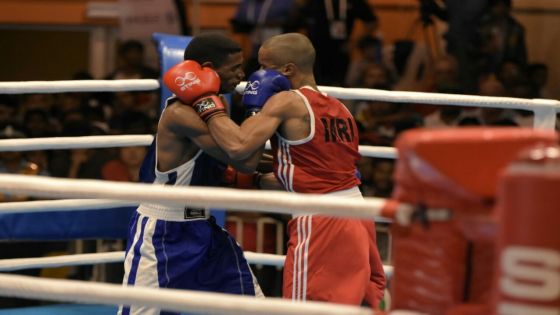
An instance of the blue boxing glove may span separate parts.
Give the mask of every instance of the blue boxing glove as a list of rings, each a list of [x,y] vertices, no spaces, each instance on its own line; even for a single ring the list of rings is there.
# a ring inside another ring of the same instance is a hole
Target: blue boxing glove
[[[249,78],[243,94],[242,102],[245,106],[247,111],[247,116],[251,116],[259,112],[270,97],[275,94],[281,91],[285,91],[291,89],[291,83],[286,77],[276,70],[262,69],[251,74]]]

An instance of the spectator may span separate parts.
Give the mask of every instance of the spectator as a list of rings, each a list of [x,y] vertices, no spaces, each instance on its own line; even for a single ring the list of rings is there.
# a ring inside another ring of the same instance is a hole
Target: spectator
[[[155,94],[149,94],[142,92],[137,92],[121,91],[113,94],[113,97],[111,101],[112,106],[111,110],[110,119],[111,123],[127,112],[138,112],[143,113],[156,120],[159,108],[155,98],[154,99]]]
[[[13,151],[7,151],[5,152],[0,152],[0,173],[17,174],[36,175],[40,172],[38,165],[37,165],[26,160],[23,152]],[[18,139],[26,138],[26,135],[21,131],[16,129],[11,126],[6,126],[0,133],[0,139]],[[12,201],[22,201],[29,200],[28,196],[17,194],[0,194],[0,202]]]
[[[479,85],[479,95],[483,96],[487,96],[500,97],[506,96],[506,92],[505,88],[501,82],[497,80],[495,76],[490,76],[485,78],[481,78]],[[504,109],[494,108],[482,108],[479,110],[481,123],[487,125],[491,125],[500,120],[504,117]]]
[[[440,128],[457,126],[459,118],[461,114],[461,109],[457,107],[453,106],[446,106],[439,109],[428,115],[424,119],[424,126],[428,128]]]
[[[372,192],[372,196],[377,197],[386,198],[390,198],[392,193],[393,187],[393,179],[394,161],[386,159],[375,159],[374,164],[372,178],[373,188]]]
[[[391,83],[390,76],[387,69],[382,66],[378,64],[369,64],[364,67],[361,77],[358,82],[358,87],[361,87],[373,89],[380,89],[391,90]]]
[[[459,72],[459,65],[454,56],[446,55],[436,60],[434,64],[433,79],[432,87],[427,91],[431,92],[455,94],[459,94],[463,92]],[[424,126],[431,128],[436,128],[457,125],[462,110],[460,107],[448,106],[420,105],[416,105],[417,108],[424,113]]]
[[[356,118],[360,123],[364,129],[360,135],[363,139],[371,142],[375,145],[386,146],[391,146],[398,134],[406,129],[417,127],[422,125],[422,120],[420,116],[409,109],[411,108],[407,105],[378,101],[368,101],[361,104],[361,111],[357,114]]]
[[[50,113],[56,110],[56,99],[55,94],[24,94],[22,97],[19,108],[19,114],[24,115],[27,111],[36,109],[43,110]]]
[[[448,93],[455,94],[463,92],[459,79],[459,65],[454,57],[447,55],[448,56],[443,56],[435,61],[434,66],[434,84],[432,92],[443,93]]]
[[[382,65],[382,44],[380,40],[371,36],[365,36],[358,41],[358,48],[360,53],[360,57],[352,61],[349,66],[345,79],[345,85],[349,87],[356,87],[360,85],[360,78],[365,76],[364,71],[370,66]],[[383,75],[387,76],[387,72]],[[385,81],[389,81],[387,77]]]
[[[392,193],[393,185],[392,177],[394,166],[394,162],[390,160],[366,157],[362,157],[359,164],[359,168],[361,175],[361,179],[362,183],[360,187],[364,196],[384,198],[390,198]]]
[[[121,134],[147,134],[154,133],[153,124],[154,122],[145,114],[141,112],[133,111],[125,111],[115,116],[111,123],[111,129],[114,133]]]
[[[521,68],[525,68],[527,64],[527,54],[525,40],[525,31],[523,26],[511,16],[512,0],[489,0],[489,4],[488,13],[482,17],[479,23],[479,37],[482,56],[481,64],[485,73],[493,73],[502,67],[504,63],[508,62],[516,64]]]
[[[514,86],[518,85],[521,82],[527,81],[526,75],[521,65],[512,61],[506,61],[499,66],[498,70],[497,68],[496,75],[497,79],[501,82],[508,91]]]
[[[117,69],[105,78],[110,80],[133,79],[157,79],[160,72],[146,65],[144,59],[144,46],[141,42],[134,40],[129,40],[122,43],[118,51],[118,62]],[[132,107],[136,110],[149,114],[153,118],[157,117],[159,109],[159,97],[157,92],[151,91],[139,91],[137,92],[118,92],[110,94],[105,94],[102,101],[112,107],[113,113],[118,113]]]
[[[528,70],[528,74],[529,78],[537,93],[536,97],[541,98],[551,98],[550,92],[546,88],[548,80],[548,69],[547,65],[540,63],[529,64]]]
[[[50,115],[45,111],[41,109],[35,109],[27,111],[24,115],[23,124],[24,130],[27,136],[31,138],[46,137],[51,137],[56,135],[55,126],[52,122]]]
[[[395,90],[412,91],[425,91],[429,72],[427,69],[432,69],[432,58],[430,54],[428,45],[408,40],[401,40],[394,43],[384,62],[391,72],[395,82],[393,87]]]
[[[461,88],[471,93],[475,93],[479,74],[477,67],[472,66],[476,63],[479,47],[475,44],[477,36],[477,28],[480,18],[484,13],[487,8],[488,0],[448,0],[444,1],[426,0],[421,0],[421,7],[425,23],[431,23],[430,15],[434,15],[448,23],[448,29],[444,36],[447,43],[446,49],[448,53],[454,57],[457,61],[459,69],[459,80]]]
[[[231,22],[234,32],[248,35],[251,45],[250,56],[247,61],[245,68],[245,73],[251,73],[259,69],[257,57],[258,49],[264,41],[272,36],[277,35],[282,33],[288,18],[294,8],[295,0],[284,0],[280,1],[268,0],[241,0],[237,8],[237,12]]]
[[[72,150],[59,150],[53,151],[53,156],[50,164],[51,168],[50,172],[53,176],[58,177],[78,178],[101,179],[101,167],[108,159],[108,151],[100,149],[74,149]],[[102,134],[100,131],[93,127],[89,123],[80,112],[72,112],[65,115],[66,119],[63,123],[63,128],[60,136],[72,137],[87,136],[94,134]]]
[[[17,126],[17,121],[16,119],[17,115],[17,110],[18,106],[16,100],[6,95],[0,95],[0,130],[2,130],[8,126]]]
[[[358,79],[357,83],[357,87],[367,88],[371,89],[375,89],[390,90],[390,80],[388,70],[380,65],[376,64],[370,64],[361,69],[361,75]],[[351,100],[344,102],[349,109],[353,115],[359,115],[363,111],[364,107],[368,107],[370,102],[361,100]]]
[[[123,147],[119,148],[119,155],[117,158],[110,160],[103,165],[101,171],[102,175],[102,179],[114,181],[139,182],[139,171],[147,150],[146,147],[139,146],[141,147]]]
[[[118,62],[117,69],[105,78],[110,80],[129,79],[150,79],[148,78],[157,79],[159,76],[159,72],[144,64],[144,46],[141,42],[134,40],[128,40],[121,44],[118,51]]]
[[[51,176],[49,171],[50,165],[50,151],[42,150],[35,151],[28,151],[24,153],[24,158],[28,161],[37,165],[39,170],[38,175],[45,176]]]
[[[358,19],[365,23],[362,34],[358,34],[358,38],[373,34],[377,27],[377,18],[367,1],[363,0],[305,0],[291,18],[291,30],[304,29],[316,49],[316,54],[315,74],[317,78],[317,83],[321,85],[343,85],[350,61],[349,45],[355,22]]]

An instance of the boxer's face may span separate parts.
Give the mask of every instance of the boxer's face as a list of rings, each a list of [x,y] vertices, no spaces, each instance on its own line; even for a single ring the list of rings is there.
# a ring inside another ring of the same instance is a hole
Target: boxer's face
[[[221,66],[214,69],[218,74],[221,80],[220,93],[227,93],[232,92],[245,76],[242,68],[243,58],[242,53],[238,52],[229,55]]]

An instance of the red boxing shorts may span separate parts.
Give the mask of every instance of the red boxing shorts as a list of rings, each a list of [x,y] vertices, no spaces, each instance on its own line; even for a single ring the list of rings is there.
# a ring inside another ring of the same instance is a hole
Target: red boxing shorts
[[[376,246],[374,222],[351,219],[334,218],[315,215],[295,217],[288,223],[289,239],[287,255],[284,270],[284,278],[283,297],[298,301],[312,300],[346,304],[360,305],[365,301],[375,309],[383,297],[385,280],[382,263]]]

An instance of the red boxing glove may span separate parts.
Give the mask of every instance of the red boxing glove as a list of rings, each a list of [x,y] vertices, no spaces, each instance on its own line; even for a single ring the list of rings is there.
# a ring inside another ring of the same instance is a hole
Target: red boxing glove
[[[223,181],[225,186],[233,187],[237,188],[246,189],[255,189],[259,188],[259,183],[261,174],[257,172],[249,173],[243,173],[236,170],[231,166],[228,166],[224,173]]]
[[[203,67],[195,61],[191,60],[187,60],[172,67],[164,74],[163,79],[164,85],[184,103],[192,106],[205,121],[217,113],[225,113],[226,109],[220,98],[216,96],[220,88],[220,77],[214,70],[209,67]]]

